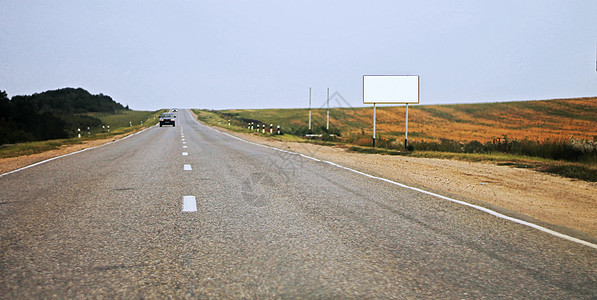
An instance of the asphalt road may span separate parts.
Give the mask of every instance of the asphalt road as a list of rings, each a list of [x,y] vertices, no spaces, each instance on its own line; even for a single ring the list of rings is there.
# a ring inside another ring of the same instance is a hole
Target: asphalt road
[[[122,141],[65,157],[0,177],[0,298],[171,298],[506,298],[595,299],[597,295],[597,249],[572,242],[466,207],[313,160],[243,142],[195,122],[186,111],[180,111],[177,127],[154,127]]]

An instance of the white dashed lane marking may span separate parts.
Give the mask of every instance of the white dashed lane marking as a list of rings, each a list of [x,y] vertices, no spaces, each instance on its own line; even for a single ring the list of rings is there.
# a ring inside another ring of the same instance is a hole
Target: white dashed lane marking
[[[183,148],[188,148],[188,146],[184,145]]]
[[[197,211],[196,204],[196,200],[195,196],[184,196],[183,201],[183,212],[195,212]]]
[[[186,171],[191,171],[192,169],[190,164],[184,164],[183,170],[184,169]]]
[[[182,152],[183,157],[184,156],[188,156],[188,152]]]

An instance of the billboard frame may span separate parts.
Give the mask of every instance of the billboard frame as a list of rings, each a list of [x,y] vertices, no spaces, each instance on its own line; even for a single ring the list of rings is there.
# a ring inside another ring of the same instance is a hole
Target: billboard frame
[[[419,75],[363,75],[363,104],[373,104],[373,130],[372,145],[375,149],[376,131],[376,104],[406,104],[405,140],[404,144],[405,150],[408,150],[408,104],[420,104],[420,79]],[[369,80],[369,88],[378,89],[373,92],[366,93],[366,78],[377,79],[373,81]],[[409,85],[415,84],[413,79],[416,77],[416,89]],[[413,95],[415,89],[416,91],[416,100],[415,102]],[[400,91],[400,89],[408,89],[408,91]],[[368,96],[375,99],[367,100]]]
[[[363,104],[419,104],[420,100],[420,77],[417,75],[363,75]],[[409,86],[415,83],[416,81],[416,88]],[[370,99],[372,100],[366,99],[372,97],[377,99]],[[369,85],[369,90],[367,87],[367,81]],[[377,90],[370,91],[375,88]],[[406,91],[402,91],[405,89],[409,89]],[[412,95],[416,92],[416,96]]]

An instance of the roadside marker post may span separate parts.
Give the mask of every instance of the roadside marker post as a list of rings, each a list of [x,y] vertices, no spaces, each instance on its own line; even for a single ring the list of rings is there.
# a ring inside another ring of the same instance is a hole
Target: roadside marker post
[[[278,125],[277,128],[277,135],[280,135],[280,125]]]
[[[273,132],[273,124],[270,124],[270,128],[269,129],[271,135]]]
[[[79,127],[78,130],[78,138],[81,138],[81,131]]]
[[[375,147],[376,125],[376,104],[406,104],[405,127],[405,149],[408,149],[408,104],[419,104],[419,94],[420,88],[418,75],[363,75],[363,104],[373,104],[373,147]]]

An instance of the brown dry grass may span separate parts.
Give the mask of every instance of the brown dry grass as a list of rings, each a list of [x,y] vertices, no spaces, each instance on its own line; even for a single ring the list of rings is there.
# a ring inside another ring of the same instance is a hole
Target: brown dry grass
[[[409,106],[409,138],[424,141],[432,141],[442,139],[446,139],[464,142],[475,140],[483,142],[506,136],[516,139],[527,138],[531,140],[539,140],[576,137],[574,138],[591,139],[597,136],[597,98],[583,98],[536,101],[481,104]],[[405,107],[377,107],[377,131],[383,136],[403,136],[405,127]],[[342,128],[350,134],[358,134],[363,132],[360,128],[351,128],[343,124],[372,122],[372,108],[361,108],[357,109],[346,109],[344,118],[332,119],[331,123]],[[371,125],[365,128],[365,133],[371,133]],[[368,120],[363,120],[363,116],[368,116]]]
[[[547,139],[567,139],[571,137],[585,139],[594,139],[597,135],[597,97],[584,98],[473,104],[441,105],[409,105],[409,141],[437,141],[441,139],[447,139],[465,143],[475,140],[483,143],[506,136],[511,139],[526,139],[540,141]],[[246,126],[246,120],[258,120],[267,124],[281,125],[283,129],[308,127],[308,109],[251,109],[249,110],[227,110],[220,113],[229,114],[226,118],[235,120],[239,126]],[[361,107],[359,108],[333,108],[330,113],[330,126],[339,130],[344,137],[351,135],[372,136],[372,125],[373,107]],[[379,135],[400,140],[404,139],[405,121],[405,106],[377,106],[377,131]],[[326,109],[313,109],[313,128],[325,127],[326,119]]]

